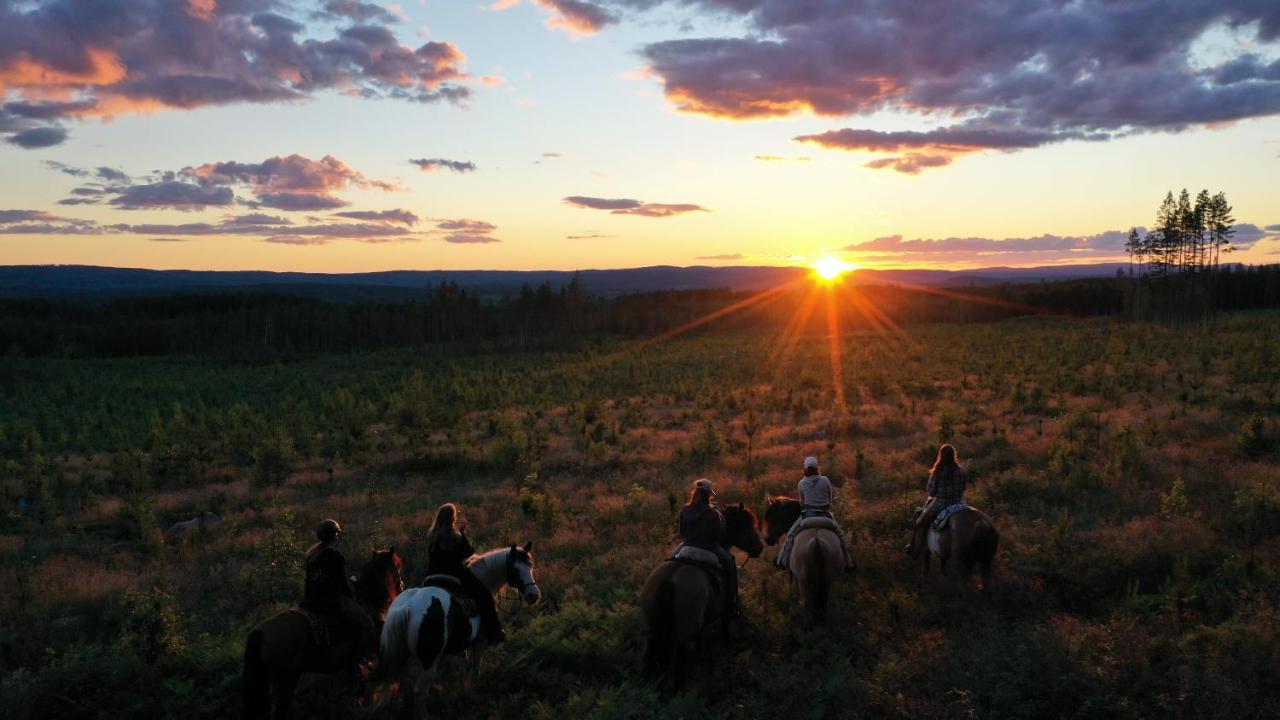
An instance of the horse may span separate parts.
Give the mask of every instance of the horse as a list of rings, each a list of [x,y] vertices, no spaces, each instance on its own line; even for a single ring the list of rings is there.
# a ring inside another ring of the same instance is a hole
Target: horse
[[[834,531],[826,528],[799,529],[793,540],[788,569],[795,586],[801,589],[801,603],[807,609],[810,625],[822,625],[826,620],[832,580],[844,572],[844,553],[840,539]],[[767,544],[773,546],[784,536],[801,516],[802,505],[798,500],[784,497],[769,498],[764,517]]]
[[[687,661],[704,630],[719,621],[723,605],[723,591],[712,582],[706,571],[687,563],[667,561],[661,564],[651,572],[641,592],[640,602],[648,633],[643,672],[646,679],[660,681],[669,672],[673,675],[677,689],[683,686]],[[740,503],[723,509],[726,528],[726,546],[745,550],[750,558],[759,557],[763,549],[755,515]]]
[[[287,717],[297,683],[303,673],[332,673],[356,667],[364,659],[357,656],[357,638],[341,638],[324,647],[316,642],[312,616],[294,607],[279,613],[259,623],[251,630],[246,643],[243,674],[243,718],[256,720]],[[383,550],[373,550],[371,559],[364,566],[354,585],[357,600],[374,621],[375,626],[380,625],[388,608],[404,588],[402,559],[393,547]]]
[[[469,650],[473,676],[478,673],[481,657],[488,642],[480,631],[480,616],[462,600],[461,587],[452,576],[429,576],[426,581],[440,583],[406,590],[391,604],[381,634],[379,657],[373,676],[376,680],[398,679],[403,687],[408,674],[413,673],[413,698],[415,708],[437,673],[440,659],[444,654],[458,654]],[[490,551],[468,559],[468,568],[491,593],[495,594],[506,586],[517,591],[528,605],[541,601],[541,593],[536,583],[531,541],[524,545]]]
[[[931,524],[927,532],[927,552],[920,552],[924,577],[929,574],[932,556],[938,556],[944,575],[957,564],[950,562],[953,558],[957,561],[962,578],[967,580],[973,578],[976,565],[981,579],[981,587],[984,591],[988,584],[992,561],[998,548],[999,534],[990,518],[977,508],[968,506],[951,514],[946,520],[942,531],[935,530]]]

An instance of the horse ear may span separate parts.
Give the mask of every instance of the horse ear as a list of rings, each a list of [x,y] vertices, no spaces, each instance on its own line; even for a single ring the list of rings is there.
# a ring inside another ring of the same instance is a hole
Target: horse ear
[[[744,510],[744,505],[742,502],[738,502],[737,509],[741,511]]]
[[[394,544],[388,548],[388,552],[393,556],[397,554]]]
[[[531,551],[532,547],[532,542],[531,540],[527,540],[524,546],[523,550],[527,553]]]
[[[509,552],[513,553],[516,551],[517,547],[517,546],[513,544],[511,547]]]

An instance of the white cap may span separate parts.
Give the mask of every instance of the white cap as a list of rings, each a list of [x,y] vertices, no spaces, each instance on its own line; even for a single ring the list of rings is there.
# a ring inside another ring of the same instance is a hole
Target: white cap
[[[697,480],[696,480],[694,484],[695,488],[705,488],[709,494],[714,494],[712,487],[712,481],[706,478],[702,478]]]
[[[803,467],[808,468],[818,468],[819,464],[817,458],[812,456],[809,456],[804,459]]]

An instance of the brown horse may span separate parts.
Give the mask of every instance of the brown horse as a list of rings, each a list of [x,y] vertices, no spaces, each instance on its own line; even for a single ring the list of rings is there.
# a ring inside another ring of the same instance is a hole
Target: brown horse
[[[650,574],[641,592],[640,603],[649,633],[644,658],[644,675],[647,679],[661,681],[669,672],[677,689],[683,685],[688,658],[705,630],[722,620],[723,590],[714,583],[705,570],[688,563],[667,561],[661,564]],[[753,558],[759,556],[763,548],[754,514],[740,503],[723,509],[726,528],[726,546],[739,548]]]
[[[795,585],[801,589],[802,602],[808,613],[810,625],[822,625],[826,619],[832,579],[840,576],[844,568],[844,555],[840,540],[834,531],[822,527],[798,530],[793,541],[789,570]],[[764,514],[765,539],[772,547],[787,533],[801,515],[801,503],[797,500],[784,497],[771,498]]]
[[[944,575],[953,574],[969,581],[975,574],[975,567],[981,578],[981,587],[985,590],[988,584],[991,565],[998,547],[999,534],[988,516],[976,508],[968,507],[950,515],[946,520],[942,531],[933,530],[932,524],[927,533],[928,553],[922,553],[923,575],[928,576],[932,556],[938,556]]]
[[[341,636],[325,647],[317,644],[311,622],[300,610],[292,609],[283,611],[257,624],[249,634],[244,657],[243,685],[244,699],[243,717],[256,720],[287,717],[297,683],[303,673],[333,673],[357,667],[363,658],[357,657],[358,638]],[[393,547],[386,550],[375,550],[355,584],[357,599],[375,622],[375,626],[380,627],[390,604],[404,588],[402,560]],[[370,637],[365,644],[371,654],[377,649],[376,639]]]

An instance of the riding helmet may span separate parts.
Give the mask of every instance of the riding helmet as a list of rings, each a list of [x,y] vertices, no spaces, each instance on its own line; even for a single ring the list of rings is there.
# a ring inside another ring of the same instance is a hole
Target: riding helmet
[[[333,519],[325,519],[318,524],[316,531],[316,535],[319,541],[327,543],[338,538],[342,531],[341,527],[337,521]]]

